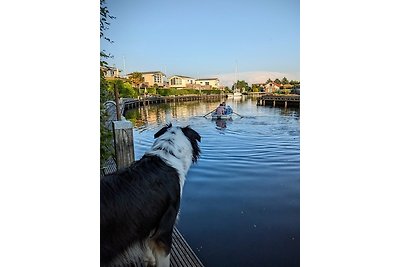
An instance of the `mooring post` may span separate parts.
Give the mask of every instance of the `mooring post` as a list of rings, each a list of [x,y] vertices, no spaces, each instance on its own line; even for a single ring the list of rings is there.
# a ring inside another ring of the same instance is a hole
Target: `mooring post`
[[[134,160],[134,147],[133,130],[133,126],[131,122],[126,120],[124,121],[113,121],[113,125],[114,139],[116,159],[117,169],[121,169],[129,166]]]

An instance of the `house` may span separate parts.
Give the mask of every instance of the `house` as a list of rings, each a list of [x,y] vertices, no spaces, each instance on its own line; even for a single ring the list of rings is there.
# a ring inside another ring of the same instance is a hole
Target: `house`
[[[121,70],[115,67],[105,66],[100,66],[100,68],[103,72],[105,78],[119,78]]]
[[[149,87],[153,87],[155,85],[162,87],[164,86],[164,77],[166,77],[166,75],[160,71],[152,71],[150,72],[141,72],[144,81],[143,83]]]
[[[270,82],[265,85],[265,92],[268,93],[273,93],[279,90],[282,85],[283,84],[279,84],[274,82]]]
[[[174,75],[169,78],[169,87],[172,88],[186,88],[190,86],[191,85],[195,84],[195,79],[191,77],[178,75]]]
[[[219,79],[217,78],[204,78],[200,79],[197,79],[195,80],[195,84],[198,84],[202,86],[213,88],[219,88]]]
[[[151,71],[147,72],[137,72],[140,73],[143,79],[139,87],[142,88],[152,87],[156,85],[159,87],[164,87],[165,85],[164,77],[166,77],[166,76],[163,72],[159,71]],[[129,72],[128,77],[132,75],[134,73],[130,73]]]

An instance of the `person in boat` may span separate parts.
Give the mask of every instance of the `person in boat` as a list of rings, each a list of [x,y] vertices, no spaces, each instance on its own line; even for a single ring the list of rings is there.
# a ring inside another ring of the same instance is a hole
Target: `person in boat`
[[[233,113],[233,110],[228,104],[225,109],[225,114],[229,115]]]
[[[227,106],[225,102],[222,102],[222,104],[224,108],[224,112],[223,114],[225,115],[229,115],[233,113],[233,109],[228,105]]]
[[[216,112],[216,114],[220,116],[220,115],[224,115],[225,113],[225,109],[222,103],[217,107]]]

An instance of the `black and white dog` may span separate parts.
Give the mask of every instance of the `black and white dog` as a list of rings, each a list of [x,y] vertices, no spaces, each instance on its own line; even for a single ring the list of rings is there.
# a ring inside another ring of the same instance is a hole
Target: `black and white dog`
[[[170,256],[173,229],[179,209],[182,191],[186,175],[192,163],[196,162],[200,154],[200,150],[197,142],[201,141],[200,135],[188,126],[186,127],[173,126],[169,124],[161,129],[154,135],[155,141],[150,151],[146,152],[142,158],[127,168],[110,175],[104,176],[101,180],[101,225],[100,229],[101,247],[101,266],[119,266],[130,263],[131,257],[142,258],[149,266],[170,266]]]

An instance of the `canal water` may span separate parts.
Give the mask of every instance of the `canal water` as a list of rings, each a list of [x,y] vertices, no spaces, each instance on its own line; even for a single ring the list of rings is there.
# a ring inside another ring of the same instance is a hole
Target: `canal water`
[[[182,198],[178,227],[192,248],[206,267],[295,266],[300,266],[300,109],[287,109],[276,107],[257,106],[255,98],[243,96],[239,98],[229,98],[225,101],[242,117],[234,116],[232,121],[216,121],[202,117],[217,106],[221,101],[205,102],[200,101],[162,104],[143,107],[128,111],[125,117],[134,123],[134,140],[135,158],[139,159],[152,146],[154,133],[167,123],[184,126],[189,125],[202,136],[200,146],[202,153],[197,163],[192,166],[188,173]]]

